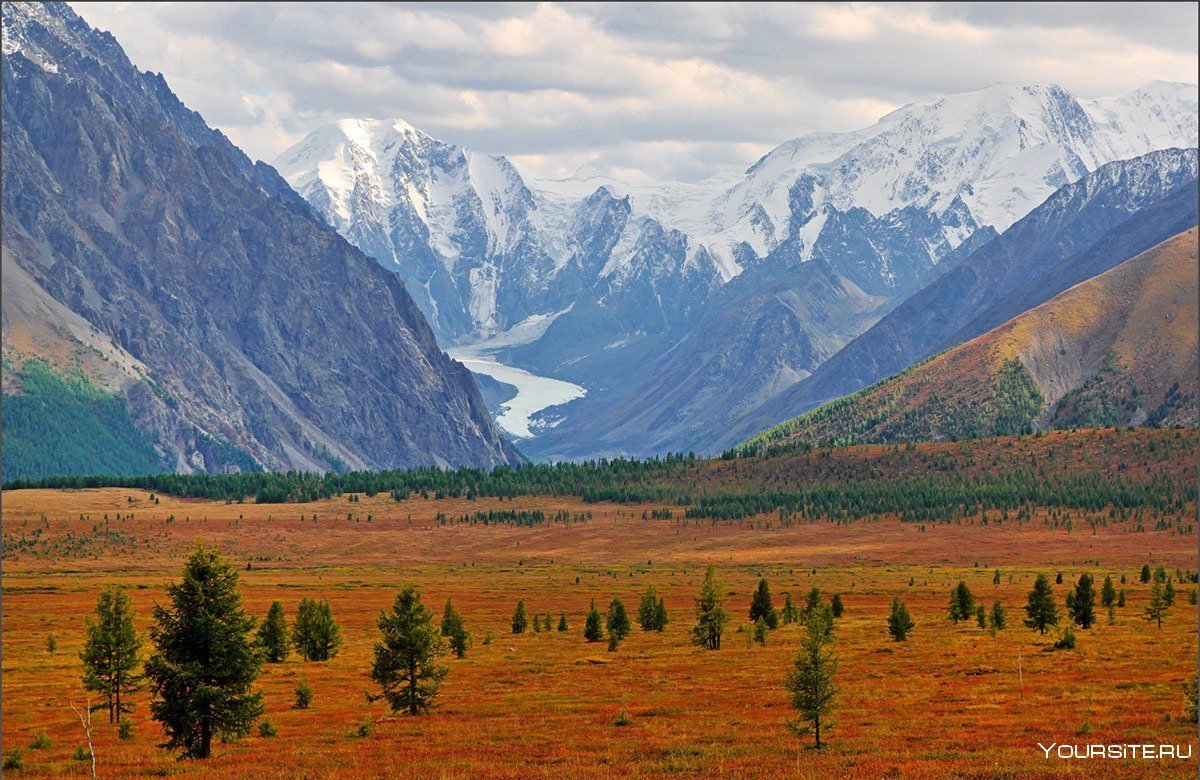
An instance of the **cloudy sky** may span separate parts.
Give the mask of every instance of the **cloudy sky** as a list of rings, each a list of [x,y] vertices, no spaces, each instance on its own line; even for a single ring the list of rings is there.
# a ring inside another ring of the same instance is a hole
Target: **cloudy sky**
[[[402,118],[437,137],[486,152],[507,154],[530,176],[559,176],[588,163],[626,180],[693,179],[745,168],[773,146],[808,131],[859,129],[898,105],[1002,82],[1057,82],[1081,97],[1117,94],[1154,79],[1195,82],[1197,67],[1197,4],[1153,4],[788,5],[490,4],[85,3],[74,7],[88,22],[113,32],[138,67],[162,72],[179,96],[254,157],[269,161],[320,124],[346,117]]]

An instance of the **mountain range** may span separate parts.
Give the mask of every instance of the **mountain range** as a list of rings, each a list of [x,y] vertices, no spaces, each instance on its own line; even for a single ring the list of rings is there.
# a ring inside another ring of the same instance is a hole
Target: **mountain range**
[[[521,458],[500,434],[466,368],[447,357],[399,279],[332,231],[269,165],[253,162],[176,98],[161,76],[134,68],[112,35],[91,29],[65,4],[5,3],[3,73],[4,477],[78,469],[70,454],[92,459],[97,446],[90,432],[118,427],[127,434],[110,441],[104,470],[122,470],[128,452],[144,453],[131,468],[144,469],[145,461],[177,471],[272,470],[516,464]]]
[[[778,424],[792,438],[838,398],[872,398],[898,374],[908,401],[880,416],[879,408],[799,437],[807,443],[910,431],[888,415],[929,416],[908,394],[915,377],[968,412],[970,403],[945,376],[950,365],[983,388],[1004,387],[983,418],[963,413],[961,428],[922,427],[931,438],[952,438],[973,431],[1077,424],[1080,420],[1185,423],[1194,400],[1142,361],[1130,360],[1112,326],[1061,353],[989,346],[988,360],[945,357],[1060,300],[1127,267],[1177,272],[1142,253],[1193,239],[1197,216],[1197,87],[1157,81],[1115,98],[1080,99],[1055,84],[1002,84],[900,108],[858,132],[811,134],[783,143],[741,172],[689,183],[632,184],[586,168],[563,180],[529,179],[508,159],[439,140],[399,119],[349,118],[315,129],[271,164],[253,161],[177,99],[160,75],[138,71],[111,35],[90,28],[66,4],[5,3],[3,14],[4,478],[60,472],[209,471],[516,465],[524,460],[719,452]],[[1154,277],[1125,270],[1105,284],[1115,312]],[[1143,328],[1139,351],[1176,355]],[[530,400],[539,383],[556,386],[540,404]]]
[[[487,347],[499,361],[586,387],[586,396],[535,416],[534,437],[520,442],[524,452],[550,458],[653,454],[670,449],[712,451],[749,427],[763,428],[802,411],[806,403],[781,400],[807,386],[804,381],[897,307],[1019,222],[1051,195],[1110,163],[1196,143],[1196,86],[1156,82],[1121,96],[1082,101],[1056,85],[998,85],[896,110],[863,131],[807,135],[781,145],[741,173],[688,184],[631,185],[586,169],[564,180],[525,180],[508,160],[435,140],[404,122],[350,118],[316,130],[275,160],[281,175],[348,239],[403,277],[444,344]],[[849,377],[837,389],[847,393],[891,372],[883,369],[876,377]],[[1033,291],[1024,308],[1046,300]]]

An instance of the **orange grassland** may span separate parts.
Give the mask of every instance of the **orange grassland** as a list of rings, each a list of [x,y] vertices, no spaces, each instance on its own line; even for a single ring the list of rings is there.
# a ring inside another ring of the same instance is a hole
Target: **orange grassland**
[[[3,494],[4,537],[28,542],[5,553],[3,582],[3,744],[24,748],[25,770],[13,776],[87,776],[91,764],[71,758],[85,736],[68,702],[82,702],[77,652],[99,587],[113,581],[131,586],[141,634],[196,539],[216,544],[240,566],[244,605],[258,617],[278,598],[291,615],[302,596],[329,598],[346,643],[332,662],[267,664],[259,681],[276,738],[252,733],[203,762],[181,762],[157,746],[163,736],[148,715],[147,692],[135,694],[135,737],[122,741],[98,712],[94,732],[99,777],[183,776],[232,778],[359,777],[1196,777],[1196,726],[1182,721],[1183,681],[1197,666],[1197,616],[1185,583],[1161,632],[1140,616],[1149,589],[1137,579],[1142,563],[1196,569],[1196,537],[1114,524],[1092,530],[1078,521],[1073,532],[1042,523],[918,525],[891,520],[778,528],[754,524],[641,519],[652,506],[587,505],[573,499],[393,500],[387,495],[289,505],[224,504],[106,488],[86,491],[19,490]],[[781,628],[761,648],[731,630],[721,651],[705,652],[689,644],[693,600],[706,563],[717,564],[737,626],[743,624],[758,576],[768,577],[778,608],[789,590],[799,603],[813,585],[842,595],[847,609],[836,630],[840,689],[827,748],[809,750],[784,728],[793,714],[782,681],[798,647],[799,628]],[[364,698],[377,616],[404,583],[417,583],[435,617],[452,597],[476,640],[466,659],[445,661],[451,670],[434,713],[416,718],[394,716]],[[1048,652],[1049,640],[1022,627],[1020,606],[1038,571],[1065,574],[1058,600],[1082,571],[1127,578],[1128,606],[1079,636],[1076,652]],[[634,614],[640,594],[651,582],[664,594],[672,622],[663,634],[636,631],[614,654],[582,640],[583,617],[592,598],[602,609],[617,595]],[[1192,760],[1065,760],[1045,757],[1038,744],[1162,743],[1192,747]],[[592,512],[590,520],[534,527],[439,525],[434,518],[491,507]],[[999,599],[1008,607],[1010,627],[993,637],[971,623],[954,626],[944,615],[948,591],[961,577],[985,605]],[[570,632],[510,634],[509,618],[519,597],[532,612],[568,615]],[[896,594],[905,600],[918,626],[908,643],[892,643],[884,627],[889,601]],[[316,692],[311,710],[291,710],[294,688],[305,678]],[[44,728],[52,745],[31,750],[33,735]],[[370,737],[350,736],[367,720],[375,726]]]

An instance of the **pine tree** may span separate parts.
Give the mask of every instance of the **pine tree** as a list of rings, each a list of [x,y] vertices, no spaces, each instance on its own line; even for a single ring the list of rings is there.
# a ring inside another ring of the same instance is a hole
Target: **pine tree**
[[[1151,570],[1148,564],[1142,566],[1140,574],[1140,582],[1144,584],[1150,582],[1151,576]]]
[[[901,642],[907,640],[908,635],[915,626],[904,603],[898,598],[893,598],[891,605],[891,612],[887,620],[888,629],[894,641]]]
[[[201,759],[210,757],[212,737],[233,738],[244,736],[264,711],[261,693],[250,690],[260,671],[262,661],[253,634],[256,622],[245,614],[237,589],[238,574],[235,568],[221,558],[217,551],[199,544],[186,563],[182,581],[167,588],[170,607],[155,606],[151,639],[156,649],[144,667],[154,697],[150,706],[152,716],[161,723],[168,737],[167,748],[181,750],[185,757]]]
[[[1067,594],[1066,601],[1067,610],[1073,622],[1085,630],[1090,628],[1095,622],[1095,594],[1092,576],[1084,572],[1080,576],[1075,588]]]
[[[987,612],[985,608],[982,604],[977,605],[975,615],[978,627],[984,630],[987,626]]]
[[[1049,627],[1057,625],[1059,620],[1058,609],[1055,603],[1054,597],[1049,580],[1045,574],[1039,574],[1035,580],[1035,584],[1028,596],[1028,600],[1024,610],[1027,616],[1023,623],[1029,628],[1044,635]]]
[[[654,585],[649,585],[640,600],[637,615],[637,621],[643,631],[661,630],[657,625],[656,620],[656,616],[659,599]]]
[[[765,646],[767,636],[770,630],[765,618],[759,617],[753,625],[753,641],[757,643],[761,646]]]
[[[374,660],[370,676],[380,688],[380,694],[368,694],[369,701],[385,699],[393,713],[405,713],[415,716],[431,709],[448,669],[437,662],[446,649],[439,631],[434,628],[432,613],[422,604],[419,589],[414,586],[405,586],[396,598],[391,611],[381,611],[377,622],[382,638],[374,645]]]
[[[299,655],[306,661],[325,662],[336,656],[342,642],[340,628],[334,620],[330,602],[304,598],[299,604],[292,630],[293,643]]]
[[[609,650],[615,650],[617,645],[627,637],[631,630],[631,623],[624,604],[618,597],[614,597],[610,603],[606,618],[606,628],[609,639]]]
[[[693,643],[711,650],[719,650],[724,629],[730,617],[725,607],[724,586],[716,579],[714,567],[710,565],[706,571],[700,594],[696,601],[696,612],[697,622],[692,631]]]
[[[966,583],[960,580],[951,593],[948,612],[950,617],[956,624],[961,620],[968,620],[975,612],[975,600],[973,595]]]
[[[525,605],[523,600],[519,600],[511,620],[512,633],[517,634],[524,633],[528,625]]]
[[[801,641],[801,648],[785,681],[785,686],[792,695],[792,705],[799,713],[798,720],[788,723],[789,729],[799,737],[812,733],[814,737],[814,746],[819,750],[822,745],[822,730],[828,730],[833,725],[829,718],[837,689],[834,684],[838,661],[833,649],[832,615],[825,609],[812,609],[806,617],[805,634]]]
[[[1116,590],[1111,577],[1106,575],[1101,592],[1101,604],[1105,607],[1110,607],[1114,605],[1116,600]]]
[[[285,660],[290,652],[288,640],[288,631],[283,604],[279,601],[274,601],[269,609],[265,619],[258,629],[258,640],[263,652],[265,662],[279,663]]]
[[[586,617],[585,624],[584,637],[587,642],[592,643],[599,642],[603,637],[602,619],[593,599]]]
[[[567,620],[565,616],[565,612],[561,613],[557,628],[558,632],[567,632],[569,629]]]
[[[100,694],[108,711],[109,723],[115,723],[131,708],[122,701],[123,694],[137,690],[141,679],[137,674],[141,641],[134,628],[131,598],[123,586],[111,585],[101,590],[96,607],[96,621],[87,620],[85,624],[85,644],[80,656],[84,670],[82,680],[84,689]]]
[[[781,614],[782,621],[784,625],[789,625],[798,621],[800,617],[799,611],[795,605],[790,592],[785,594],[785,604]]]
[[[830,606],[832,614],[834,618],[840,618],[844,613],[844,606],[840,594],[834,594],[831,600]]]
[[[1126,598],[1125,591],[1123,588],[1118,591],[1117,607],[1124,608],[1126,605]]]
[[[1150,597],[1149,601],[1144,609],[1144,615],[1147,620],[1157,623],[1157,627],[1161,630],[1162,622],[1168,612],[1170,605],[1167,601],[1163,582],[1155,580],[1151,586]]]
[[[806,602],[803,612],[800,617],[802,621],[807,621],[808,615],[814,612],[821,611],[823,608],[822,594],[819,588],[814,586],[807,595]]]
[[[779,619],[774,606],[767,581],[763,578],[759,582],[751,602],[749,610],[749,618],[751,622],[756,622],[761,618],[771,631],[778,627]]]

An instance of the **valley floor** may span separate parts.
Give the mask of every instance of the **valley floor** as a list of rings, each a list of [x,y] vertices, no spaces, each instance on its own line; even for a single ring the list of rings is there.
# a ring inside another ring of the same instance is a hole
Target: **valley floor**
[[[130,585],[141,634],[197,538],[213,543],[242,566],[241,589],[248,610],[260,618],[274,599],[283,600],[290,619],[302,597],[330,599],[346,643],[332,662],[266,665],[260,683],[277,737],[248,736],[204,762],[178,762],[163,750],[143,692],[135,695],[135,737],[122,741],[105,722],[95,730],[99,777],[604,777],[1195,777],[1196,725],[1182,722],[1183,682],[1196,668],[1197,617],[1184,585],[1161,631],[1141,617],[1149,586],[1138,581],[1141,564],[1196,569],[1196,536],[1167,530],[1134,532],[1128,523],[1058,529],[1038,515],[1025,522],[917,525],[892,519],[768,528],[765,521],[726,522],[641,519],[659,505],[585,504],[571,498],[396,500],[387,495],[294,504],[261,505],[185,500],[126,489],[80,491],[18,490],[3,495],[3,743],[25,749],[25,776],[85,775],[89,766],[71,757],[85,737],[68,702],[82,702],[77,652],[99,587],[113,581]],[[784,725],[793,715],[782,681],[797,651],[799,627],[780,628],[760,648],[731,630],[721,651],[702,651],[689,643],[693,603],[706,563],[715,563],[728,591],[734,626],[742,626],[756,580],[767,577],[779,608],[787,591],[800,603],[813,585],[843,597],[847,612],[837,623],[838,694],[828,746],[819,752],[798,745]],[[364,698],[377,616],[404,583],[417,583],[435,616],[451,597],[475,638],[467,658],[453,661],[436,711],[420,718],[393,717]],[[1020,608],[1036,572],[1059,573],[1058,601],[1082,571],[1126,579],[1127,605],[1080,636],[1076,652],[1048,651],[1051,640],[1022,627]],[[648,583],[664,595],[671,622],[663,634],[636,630],[615,654],[582,639],[584,615],[592,598],[602,610],[617,595],[632,612]],[[1191,746],[1192,760],[1068,760],[1045,756],[1038,744],[1154,743]],[[947,593],[962,578],[986,606],[999,599],[1008,609],[1009,627],[996,635],[946,619]],[[566,510],[581,519],[529,527],[439,523],[438,512],[451,517],[488,508]],[[518,598],[534,613],[566,614],[571,630],[512,635],[508,623]],[[904,598],[917,625],[908,643],[891,642],[884,623],[892,596]],[[302,679],[315,690],[311,710],[291,710],[293,691]],[[46,749],[27,747],[43,728],[52,742]],[[365,721],[375,725],[368,737],[349,736]]]

